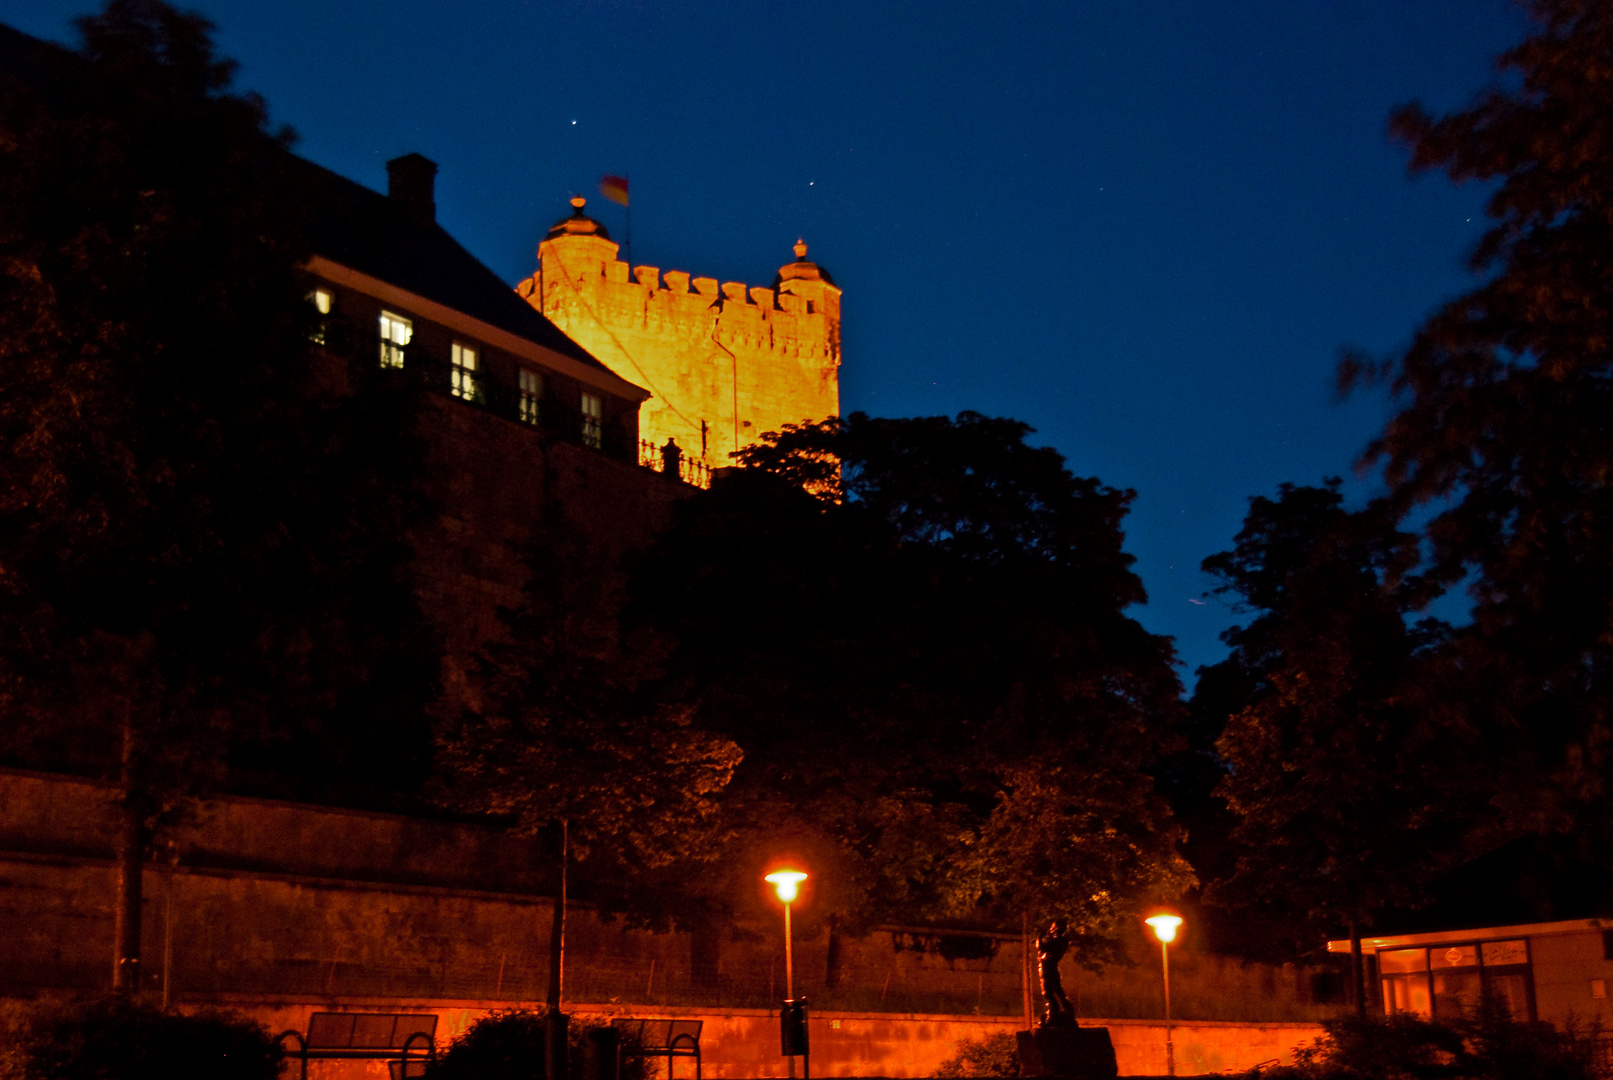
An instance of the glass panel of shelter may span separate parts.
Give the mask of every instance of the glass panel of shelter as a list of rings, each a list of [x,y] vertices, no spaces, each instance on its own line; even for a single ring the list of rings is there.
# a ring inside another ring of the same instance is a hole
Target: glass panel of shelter
[[[1456,1016],[1477,1006],[1484,993],[1503,1003],[1514,1017],[1533,1020],[1527,940],[1504,941],[1381,951],[1377,954],[1386,1013],[1411,1012],[1427,1016],[1444,1017]]]

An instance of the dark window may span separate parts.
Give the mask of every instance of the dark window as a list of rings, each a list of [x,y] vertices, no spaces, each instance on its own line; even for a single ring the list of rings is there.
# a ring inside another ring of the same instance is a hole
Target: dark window
[[[581,439],[584,445],[597,449],[602,446],[603,424],[603,400],[598,396],[584,392],[581,396]]]
[[[523,422],[535,425],[540,422],[540,404],[544,391],[544,382],[541,373],[525,368],[521,368],[518,375],[519,403],[519,415]]]

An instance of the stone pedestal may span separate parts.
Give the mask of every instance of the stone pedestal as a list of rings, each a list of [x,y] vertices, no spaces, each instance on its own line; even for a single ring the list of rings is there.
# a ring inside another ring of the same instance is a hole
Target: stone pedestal
[[[1053,1027],[1017,1032],[1021,1077],[1058,1077],[1070,1080],[1115,1080],[1118,1072],[1114,1049],[1107,1028]]]

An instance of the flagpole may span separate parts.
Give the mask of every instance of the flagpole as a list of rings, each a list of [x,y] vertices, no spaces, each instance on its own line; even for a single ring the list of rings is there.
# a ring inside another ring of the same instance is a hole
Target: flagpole
[[[626,261],[631,268],[632,262],[631,229],[631,207],[630,180],[627,176],[605,175],[600,182],[600,192],[607,200],[619,203],[624,208],[625,220],[625,231],[620,252],[625,255]]]

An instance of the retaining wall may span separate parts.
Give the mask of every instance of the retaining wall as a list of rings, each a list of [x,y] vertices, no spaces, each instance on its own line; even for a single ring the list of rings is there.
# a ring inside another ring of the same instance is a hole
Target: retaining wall
[[[932,1074],[963,1042],[1016,1031],[1022,1026],[1018,1017],[824,1012],[810,1015],[811,1071],[817,1077],[922,1077]],[[702,1039],[703,1076],[715,1080],[746,1080],[783,1075],[777,1014],[763,1010],[639,1009],[623,1004],[568,1004],[574,1018],[624,1016],[674,1016],[704,1020]],[[1291,1023],[1251,1024],[1200,1021],[1172,1027],[1177,1076],[1241,1071],[1272,1060],[1291,1065],[1294,1050],[1322,1035],[1318,1025]],[[276,1032],[294,1028],[305,1032],[311,1012],[333,1009],[437,1013],[439,1045],[444,1047],[476,1020],[507,1003],[435,1000],[403,1001],[394,998],[334,1003],[314,999],[266,1000],[233,994],[224,1004],[256,1018]],[[1082,1026],[1109,1028],[1122,1076],[1158,1076],[1166,1073],[1164,1024],[1150,1021],[1082,1019]],[[387,1075],[383,1063],[325,1063],[310,1070],[311,1080],[350,1080]],[[676,1080],[692,1080],[694,1063],[680,1060],[675,1064]]]

